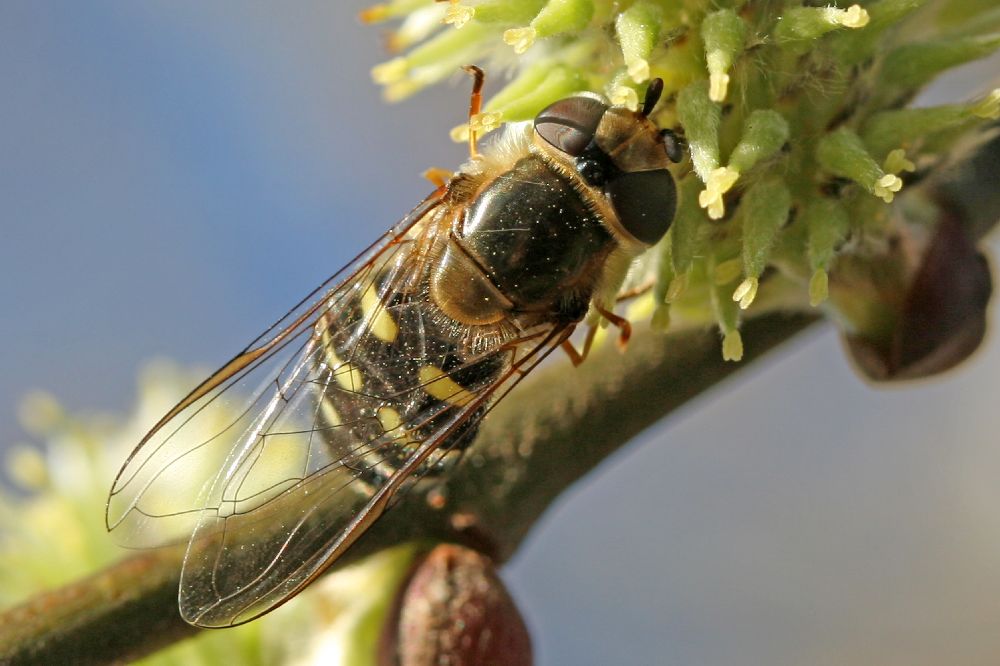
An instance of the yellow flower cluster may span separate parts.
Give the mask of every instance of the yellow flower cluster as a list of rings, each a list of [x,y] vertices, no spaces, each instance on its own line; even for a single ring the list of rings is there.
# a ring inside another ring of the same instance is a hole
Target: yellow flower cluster
[[[919,164],[924,169],[940,161],[949,139],[1000,116],[1000,89],[970,103],[907,109],[915,92],[943,71],[1000,49],[1000,32],[978,9],[982,0],[877,0],[828,7],[792,0],[768,3],[677,0],[391,0],[362,14],[367,21],[400,19],[393,43],[407,50],[372,71],[389,100],[399,100],[452,74],[462,64],[477,63],[491,71],[513,72],[512,79],[486,102],[483,114],[472,120],[478,135],[509,121],[527,120],[554,100],[585,90],[603,94],[614,104],[636,109],[651,77],[664,80],[664,96],[655,120],[685,137],[691,159],[677,171],[682,199],[675,224],[658,249],[653,323],[659,327],[714,317],[723,333],[725,357],[739,359],[739,313],[758,302],[792,304],[786,284],[799,283],[804,304],[818,306],[829,296],[829,275],[850,238],[876,244],[888,233],[888,211]],[[468,140],[468,126],[453,131],[454,140]]]

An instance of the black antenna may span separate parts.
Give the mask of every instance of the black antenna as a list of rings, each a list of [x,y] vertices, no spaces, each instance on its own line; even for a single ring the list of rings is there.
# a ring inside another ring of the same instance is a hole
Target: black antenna
[[[650,83],[647,89],[641,111],[641,116],[648,117],[651,113],[662,95],[664,84],[662,78],[655,78]]]

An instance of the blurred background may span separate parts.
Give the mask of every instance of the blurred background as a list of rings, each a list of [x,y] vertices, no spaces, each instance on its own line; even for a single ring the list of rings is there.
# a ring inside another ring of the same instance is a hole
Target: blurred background
[[[364,3],[161,0],[0,2],[0,442],[0,450],[28,438],[16,421],[18,401],[32,388],[50,391],[71,411],[126,413],[132,408],[139,368],[162,356],[186,365],[217,366],[414,205],[431,187],[418,176],[427,166],[455,167],[467,150],[446,137],[468,108],[466,76],[391,108],[383,104],[368,75],[371,66],[385,59],[379,27],[361,27],[354,16]],[[993,334],[971,363],[934,382],[887,390],[868,387],[851,371],[833,331],[815,330],[647,433],[572,490],[545,517],[503,573],[530,624],[540,664],[1000,664],[1000,415],[1000,343]],[[997,60],[968,68],[937,91],[938,99],[966,98],[1000,71]]]

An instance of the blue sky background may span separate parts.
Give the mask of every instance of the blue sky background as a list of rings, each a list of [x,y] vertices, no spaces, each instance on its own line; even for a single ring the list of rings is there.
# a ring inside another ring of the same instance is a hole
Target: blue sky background
[[[361,28],[353,18],[362,3],[162,0],[10,0],[0,10],[0,445],[25,438],[15,421],[17,399],[31,388],[48,389],[73,410],[127,412],[141,364],[157,355],[207,367],[217,366],[413,205],[430,187],[417,175],[428,166],[454,167],[465,151],[445,138],[466,109],[466,79],[390,108],[381,103],[367,71],[382,58],[378,28]],[[936,382],[903,389],[873,390],[857,380],[844,359],[835,334],[816,333],[692,406],[672,422],[647,433],[565,497],[546,517],[504,574],[532,625],[541,664],[995,664],[1000,654],[1000,448],[996,399],[1000,382],[1000,346],[993,335],[971,365]],[[996,61],[965,73],[976,84],[1000,70]]]

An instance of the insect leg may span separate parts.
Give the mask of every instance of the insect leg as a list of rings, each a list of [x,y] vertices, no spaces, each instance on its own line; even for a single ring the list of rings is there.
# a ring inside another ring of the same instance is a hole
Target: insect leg
[[[615,298],[616,303],[618,303],[641,296],[649,292],[654,287],[654,281],[651,279],[628,290],[622,291],[617,294]]]
[[[560,345],[563,350],[569,357],[574,367],[577,367],[585,361],[588,355],[597,331],[596,327],[590,326],[584,340],[582,352],[577,350],[569,339],[565,339]]]
[[[596,310],[607,320],[613,325],[619,329],[618,345],[621,350],[625,348],[631,336],[632,328],[630,322],[624,318],[617,315],[599,305],[595,305]]]
[[[578,351],[569,340],[566,340],[561,343],[561,347],[570,359],[574,367],[577,367],[583,363],[586,354]]]

